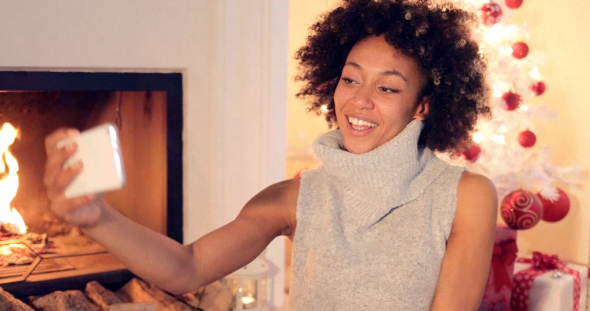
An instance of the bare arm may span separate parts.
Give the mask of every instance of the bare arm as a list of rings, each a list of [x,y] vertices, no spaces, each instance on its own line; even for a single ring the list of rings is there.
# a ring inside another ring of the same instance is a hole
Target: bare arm
[[[432,310],[477,310],[482,299],[490,268],[497,214],[497,198],[494,185],[484,176],[472,173],[464,173],[459,183],[456,214],[454,219],[451,233],[447,243],[447,249],[443,261]]]
[[[185,246],[163,235],[150,230],[128,219],[100,199],[90,196],[69,199],[64,196],[64,189],[83,168],[81,166],[62,170],[63,162],[76,151],[75,143],[58,150],[56,146],[57,141],[76,133],[59,130],[46,138],[46,148],[48,159],[46,166],[45,179],[52,210],[56,215],[74,225],[80,226],[85,233],[101,244],[135,274],[172,293],[179,294],[193,290],[220,278],[238,269],[251,261],[277,236],[283,234],[288,235],[293,232],[293,214],[299,186],[298,180],[291,180],[273,185],[262,191],[248,202],[234,221]]]

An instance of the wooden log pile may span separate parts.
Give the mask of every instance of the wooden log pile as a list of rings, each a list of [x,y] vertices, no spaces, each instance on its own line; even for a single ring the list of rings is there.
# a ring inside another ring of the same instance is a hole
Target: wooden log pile
[[[0,288],[0,310],[7,311],[231,311],[232,294],[218,281],[201,288],[197,291],[180,295],[176,297],[140,279],[134,278],[116,292],[112,292],[96,282],[88,283],[84,291],[76,290],[57,291],[41,297],[29,297],[28,304],[14,297],[9,293]]]

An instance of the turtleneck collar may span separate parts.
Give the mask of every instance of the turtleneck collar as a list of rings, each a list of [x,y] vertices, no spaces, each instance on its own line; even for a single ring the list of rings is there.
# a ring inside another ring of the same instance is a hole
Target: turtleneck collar
[[[440,160],[427,148],[419,148],[417,144],[423,126],[422,121],[412,120],[403,131],[386,143],[366,153],[360,154],[354,154],[345,150],[342,136],[339,130],[333,130],[322,135],[315,140],[313,146],[315,152],[322,163],[321,168],[336,179],[344,189],[345,209],[356,221],[360,221],[359,225],[372,225],[392,210],[416,198],[449,164]],[[348,208],[350,204],[357,205]]]

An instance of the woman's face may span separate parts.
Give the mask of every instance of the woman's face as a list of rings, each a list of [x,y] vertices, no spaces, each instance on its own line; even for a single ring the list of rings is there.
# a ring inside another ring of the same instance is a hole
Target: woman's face
[[[423,79],[416,62],[395,49],[386,42],[383,36],[377,37],[372,36],[359,41],[349,53],[342,71],[341,77],[334,94],[335,110],[338,125],[344,140],[344,146],[350,152],[357,154],[368,152],[390,140],[402,131],[413,118],[423,120],[428,111],[428,104],[425,99],[418,103],[418,96],[423,84]]]

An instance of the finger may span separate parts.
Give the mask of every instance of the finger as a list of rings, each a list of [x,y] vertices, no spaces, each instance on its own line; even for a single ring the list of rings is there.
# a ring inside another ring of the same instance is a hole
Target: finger
[[[47,186],[48,190],[48,195],[50,199],[51,199],[60,195],[65,191],[65,189],[73,180],[80,172],[83,168],[83,165],[81,161],[77,160],[68,168],[54,175],[51,183]]]
[[[54,200],[52,206],[52,211],[58,216],[62,218],[66,218],[68,214],[70,214],[76,210],[93,202],[97,198],[96,195],[87,195],[74,198],[68,198],[62,193],[59,197]]]
[[[59,175],[63,169],[64,164],[66,160],[74,154],[77,150],[77,144],[72,143],[65,146],[51,156],[47,158],[45,169],[44,183],[46,187],[50,187],[57,175]]]
[[[45,139],[45,145],[46,153],[49,157],[58,150],[57,145],[58,142],[69,137],[73,137],[79,134],[79,130],[72,128],[61,128],[48,135]]]
[[[77,150],[77,143],[70,143],[59,150],[48,158],[46,164],[45,169],[44,182],[45,186],[49,188],[53,183],[55,179],[64,170],[63,166],[67,159],[73,155]]]
[[[70,203],[70,206],[74,209],[76,209],[80,207],[85,206],[96,200],[96,195],[84,195],[86,196],[82,196],[74,198],[68,199]]]

